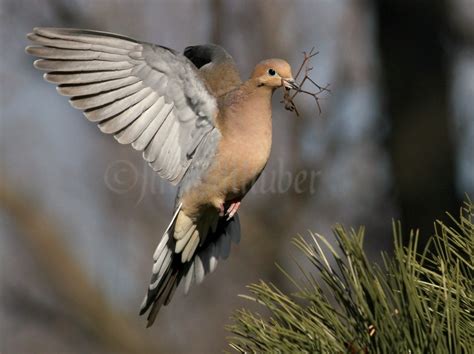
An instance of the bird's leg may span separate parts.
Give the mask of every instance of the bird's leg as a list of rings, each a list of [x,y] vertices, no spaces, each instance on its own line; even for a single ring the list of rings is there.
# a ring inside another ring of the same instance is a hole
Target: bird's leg
[[[224,216],[225,211],[224,204],[225,203],[221,203],[218,208],[219,214],[220,217]]]
[[[212,199],[210,204],[216,208],[220,217],[224,216],[225,214],[225,203],[224,199],[218,198]]]
[[[227,221],[231,219],[237,212],[240,206],[241,202],[239,199],[232,201],[226,212],[227,217]]]

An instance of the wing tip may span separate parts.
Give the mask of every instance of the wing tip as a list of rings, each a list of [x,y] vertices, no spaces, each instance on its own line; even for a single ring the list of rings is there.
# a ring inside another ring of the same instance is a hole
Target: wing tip
[[[27,39],[31,41],[35,41],[35,38],[33,38],[37,35],[33,32],[31,32],[27,34],[26,37]]]
[[[44,73],[43,75],[43,79],[48,82],[50,83],[57,84],[58,84],[58,81],[54,80],[54,77],[49,74],[51,73]]]
[[[131,143],[133,141],[129,140],[128,140],[121,135],[120,136],[120,132],[118,133],[113,135],[115,140],[120,144],[122,145],[126,145]]]
[[[82,102],[79,100],[75,100],[72,98],[70,99],[69,100],[69,104],[74,108],[80,110],[84,110],[84,109],[81,104]]]
[[[57,34],[61,32],[62,31],[67,33],[67,29],[63,28],[53,27],[34,27],[32,31],[26,35],[26,38],[34,42],[36,42],[38,38],[38,36],[43,37],[50,38],[51,35]]]
[[[39,70],[46,70],[46,68],[43,64],[45,63],[45,60],[43,59],[38,59],[34,61],[33,64],[34,67]]]
[[[156,300],[150,300],[152,299],[148,297],[148,293],[147,293],[144,298],[140,307],[139,314],[139,316],[145,315],[150,309],[151,306],[155,304]],[[150,312],[147,317],[148,321],[149,321],[151,314],[151,312]]]
[[[139,314],[140,316],[144,314],[145,313],[147,309],[146,304],[147,306],[148,296],[147,294],[146,294],[140,306]]]
[[[33,30],[32,35],[40,35],[46,36],[47,33],[50,32],[56,28],[50,27],[34,27]]]
[[[99,123],[98,126],[99,129],[102,133],[107,134],[111,134],[116,133],[116,128],[115,130],[112,126],[101,123]],[[104,123],[108,122],[107,121],[106,119]]]
[[[34,47],[33,45],[29,45],[24,49],[26,50],[24,50],[26,54],[33,55],[31,52],[33,47]]]
[[[71,30],[73,29],[69,29],[57,27],[34,27],[33,29],[33,33],[39,35],[47,35],[48,33],[52,34],[55,32],[59,32],[64,31],[62,32],[67,32],[67,30]]]
[[[25,53],[33,56],[40,57],[41,57],[41,51],[43,47],[33,44],[32,45],[28,45],[25,49]]]
[[[56,86],[56,90],[60,95],[68,97],[72,95],[69,95],[67,89],[68,91],[68,87],[66,87]]]

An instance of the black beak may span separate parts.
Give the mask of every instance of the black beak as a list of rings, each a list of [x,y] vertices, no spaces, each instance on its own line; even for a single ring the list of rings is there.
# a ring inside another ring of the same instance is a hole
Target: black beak
[[[284,84],[285,88],[291,89],[298,90],[299,88],[294,79],[290,78],[291,79],[283,79]]]

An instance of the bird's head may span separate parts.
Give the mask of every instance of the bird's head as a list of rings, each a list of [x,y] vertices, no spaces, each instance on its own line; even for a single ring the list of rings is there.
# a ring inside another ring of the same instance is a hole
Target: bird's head
[[[252,74],[251,79],[255,80],[258,87],[265,86],[275,89],[280,87],[284,87],[294,89],[298,89],[298,88],[293,77],[290,65],[284,60],[280,59],[268,59],[259,63],[255,68]]]

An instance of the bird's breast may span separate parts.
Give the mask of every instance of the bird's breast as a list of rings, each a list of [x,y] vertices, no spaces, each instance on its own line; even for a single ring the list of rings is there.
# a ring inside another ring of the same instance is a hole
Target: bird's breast
[[[199,184],[184,197],[184,204],[191,205],[197,210],[200,205],[211,204],[216,206],[223,202],[238,198],[242,198],[256,181],[263,170],[270,156],[272,141],[271,94],[263,92],[263,94],[246,95],[242,98],[238,97],[222,105],[220,114],[217,118],[218,126],[222,136],[218,144],[216,154],[207,172],[203,175]]]
[[[261,115],[257,117],[244,117],[237,122],[232,129],[228,129],[224,132],[221,140],[219,143],[216,156],[206,175],[203,179],[203,189],[211,191],[210,195],[214,198],[226,200],[243,197],[246,193],[256,181],[264,168],[269,158],[271,150],[272,138],[271,116],[265,117]],[[266,119],[258,124],[252,124],[248,122],[257,119]]]
[[[271,149],[271,126],[267,129],[262,130],[260,129],[239,131],[229,136],[224,136],[219,145],[215,162],[210,172],[213,176],[213,182],[219,186],[220,192],[224,194],[227,199],[231,199],[245,193],[253,185],[265,166],[269,158]]]

